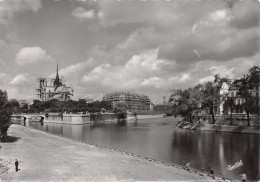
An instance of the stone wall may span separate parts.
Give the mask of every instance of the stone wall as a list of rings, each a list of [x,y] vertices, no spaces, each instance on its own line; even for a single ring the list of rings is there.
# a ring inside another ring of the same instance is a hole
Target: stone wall
[[[52,123],[77,124],[84,124],[96,122],[101,121],[113,120],[117,118],[116,117],[114,113],[95,113],[93,118],[90,114],[67,114],[49,113],[49,116],[43,121],[47,123]]]
[[[231,120],[231,115],[216,115],[215,118],[215,123],[218,125],[238,125],[247,126],[247,118],[246,114],[232,114],[232,118]],[[212,123],[212,119],[211,115],[205,115],[203,116],[199,116],[195,117],[195,121],[197,122],[204,123]],[[260,115],[250,115],[250,126],[259,126],[260,128]]]

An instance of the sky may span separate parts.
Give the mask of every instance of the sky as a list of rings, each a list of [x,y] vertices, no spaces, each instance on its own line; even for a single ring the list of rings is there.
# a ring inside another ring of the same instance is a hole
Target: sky
[[[35,91],[37,77],[44,77],[49,80],[55,76],[57,60],[59,65],[59,74],[63,79],[66,85],[74,88],[74,99],[85,98],[102,99],[103,94],[118,91],[129,91],[148,95],[153,103],[163,103],[163,96],[169,97],[173,89],[183,89],[208,81],[212,81],[215,74],[219,74],[223,77],[231,78],[237,78],[247,73],[249,68],[255,65],[260,67],[260,0],[119,0],[10,0],[0,0],[0,89],[8,91],[8,98],[32,100],[36,98]]]

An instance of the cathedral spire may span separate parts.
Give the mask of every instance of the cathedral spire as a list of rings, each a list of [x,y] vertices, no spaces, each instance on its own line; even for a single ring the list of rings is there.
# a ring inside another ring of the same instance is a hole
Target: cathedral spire
[[[56,76],[56,80],[59,80],[58,67],[58,59],[57,62],[57,69]]]
[[[57,66],[56,79],[54,81],[55,90],[61,85],[60,78],[59,80],[58,67],[58,59],[57,61]]]

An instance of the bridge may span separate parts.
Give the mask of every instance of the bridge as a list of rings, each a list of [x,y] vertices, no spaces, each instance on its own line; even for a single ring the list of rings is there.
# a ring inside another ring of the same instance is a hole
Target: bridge
[[[26,123],[29,123],[31,121],[37,121],[43,123],[44,118],[45,120],[45,115],[43,114],[13,114],[12,117],[13,121],[16,117],[16,119],[21,118],[21,125],[26,125]]]

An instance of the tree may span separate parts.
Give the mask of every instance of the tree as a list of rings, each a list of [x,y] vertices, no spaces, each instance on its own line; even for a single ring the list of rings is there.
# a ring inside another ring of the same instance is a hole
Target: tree
[[[224,82],[228,82],[228,79],[226,78],[222,78],[218,75],[215,75],[215,79],[214,82],[206,82],[203,86],[201,98],[202,104],[202,108],[209,108],[210,113],[212,118],[212,123],[215,124],[215,118],[214,107],[218,102],[223,100],[225,96],[224,95],[220,95],[220,90]]]
[[[32,109],[32,110],[36,110],[36,112],[38,112],[42,110],[42,106],[41,108],[42,102],[39,100],[33,100]],[[28,109],[28,105],[25,104],[23,108],[24,110]]]
[[[247,116],[247,123],[249,127],[250,125],[250,114],[255,108],[257,114],[259,109],[258,103],[257,103],[259,98],[256,96],[257,87],[259,87],[259,76],[260,68],[257,66],[253,66],[253,67],[249,69],[249,73],[245,75],[239,80],[237,81],[238,93],[244,101],[242,104]]]
[[[200,93],[201,85],[199,84],[194,87],[183,90],[180,89],[175,91],[171,96],[171,97],[170,101],[173,102],[173,108],[174,116],[180,115],[181,116],[186,120],[191,123],[193,122],[193,116],[197,115],[200,109]]]
[[[17,112],[19,106],[19,102],[15,99],[11,99],[7,102],[9,102],[14,112]]]
[[[86,100],[84,99],[79,99],[78,102],[78,106],[81,107],[85,107],[86,105]]]
[[[234,108],[235,103],[235,99],[232,97],[227,97],[224,103],[224,107],[225,109],[223,110],[227,110],[227,114],[230,107],[230,125],[233,125],[233,120],[232,115]]]
[[[14,99],[10,99],[9,102],[13,108],[18,108],[19,106],[19,104],[18,100]]]
[[[5,138],[7,136],[7,132],[10,125],[11,125],[12,107],[10,103],[8,100],[7,92],[0,89],[0,138],[1,140]]]
[[[118,119],[118,120],[121,119],[125,119],[127,116],[127,112],[126,110],[127,106],[125,102],[118,102],[115,107],[114,112],[115,112]]]
[[[27,110],[29,108],[28,104],[24,104],[22,107],[23,110]]]

